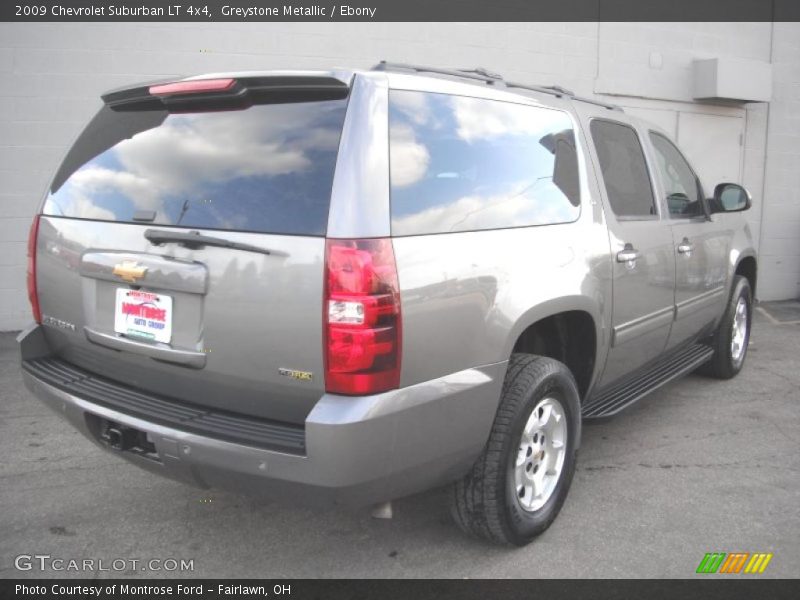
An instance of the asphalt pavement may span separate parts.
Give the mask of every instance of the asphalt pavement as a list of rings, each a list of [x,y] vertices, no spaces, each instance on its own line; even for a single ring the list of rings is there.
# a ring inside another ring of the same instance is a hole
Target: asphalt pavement
[[[692,577],[706,552],[771,552],[774,556],[762,577],[797,577],[800,569],[800,323],[757,311],[747,364],[737,379],[718,381],[694,375],[667,386],[611,420],[586,426],[577,470],[568,499],[555,524],[533,544],[521,549],[497,548],[464,536],[450,521],[443,489],[395,501],[393,520],[373,520],[366,511],[322,510],[283,505],[220,491],[203,491],[155,476],[93,446],[23,388],[13,334],[0,334],[0,578],[53,576],[66,577],[396,577]],[[55,564],[67,570],[70,559],[102,561],[108,571],[39,570],[38,562],[17,556],[47,555],[68,561]],[[176,565],[168,560],[192,560],[192,571],[165,571]]]

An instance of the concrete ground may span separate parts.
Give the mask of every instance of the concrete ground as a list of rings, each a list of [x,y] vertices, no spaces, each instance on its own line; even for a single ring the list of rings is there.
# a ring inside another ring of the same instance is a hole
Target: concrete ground
[[[496,548],[463,536],[449,521],[443,490],[432,491],[396,502],[393,521],[372,520],[367,514],[333,510],[321,511],[267,503],[219,491],[206,492],[158,478],[100,450],[73,431],[23,389],[13,335],[0,335],[0,577],[43,576],[38,570],[18,572],[13,564],[19,554],[47,554],[59,558],[132,559],[169,558],[194,559],[194,571],[174,575],[209,577],[691,577],[706,552],[774,552],[765,576],[797,577],[800,568],[800,326],[757,312],[747,366],[738,378],[723,382],[692,376],[667,386],[612,420],[585,427],[578,469],[565,507],[552,527],[533,544],[523,549]],[[163,576],[160,572],[138,571],[115,575]],[[49,573],[43,575],[77,576],[81,573]]]

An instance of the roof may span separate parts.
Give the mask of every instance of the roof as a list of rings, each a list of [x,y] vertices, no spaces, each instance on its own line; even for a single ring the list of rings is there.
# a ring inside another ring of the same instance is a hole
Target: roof
[[[525,91],[529,91],[551,95],[559,98],[564,97],[577,101],[591,104],[614,110],[622,111],[622,108],[616,105],[597,100],[581,97],[569,90],[557,85],[545,86],[527,84],[507,81],[501,75],[480,67],[471,69],[451,69],[382,61],[373,67],[373,71],[399,72],[410,72],[417,75],[433,77],[440,77],[460,80],[464,82],[500,89],[513,93],[521,93]]]

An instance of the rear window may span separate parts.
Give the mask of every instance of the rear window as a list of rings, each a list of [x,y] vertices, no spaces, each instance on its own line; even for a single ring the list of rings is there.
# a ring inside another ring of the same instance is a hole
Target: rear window
[[[171,114],[164,110],[121,110],[104,107],[84,131],[67,156],[54,181],[44,207],[44,214],[82,219],[286,234],[325,235],[338,146],[346,109],[346,99],[278,104],[258,104],[244,110]]]
[[[504,102],[449,95],[408,91],[391,91],[390,101],[391,210],[393,235],[410,235],[542,225],[575,221],[580,214],[580,189],[575,137],[571,118],[562,111]]]

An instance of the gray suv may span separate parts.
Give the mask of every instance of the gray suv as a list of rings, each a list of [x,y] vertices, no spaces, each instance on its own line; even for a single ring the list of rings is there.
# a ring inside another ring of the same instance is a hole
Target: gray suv
[[[757,267],[750,229],[741,214],[752,202],[741,186],[722,182],[708,196],[691,166],[666,134],[610,105],[577,97],[565,89],[514,84],[484,70],[456,71],[383,63],[371,71],[230,73],[127,88],[103,95],[104,105],[67,154],[32,225],[29,245],[28,286],[35,323],[19,336],[25,385],[95,443],[151,471],[198,485],[288,496],[293,501],[376,505],[435,486],[451,484],[452,513],[463,530],[496,542],[524,545],[549,526],[565,500],[575,467],[583,419],[611,416],[675,377],[697,370],[728,379],[741,370],[748,343]]]

